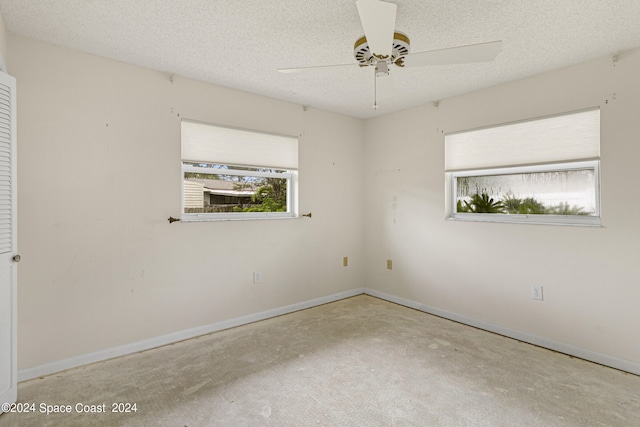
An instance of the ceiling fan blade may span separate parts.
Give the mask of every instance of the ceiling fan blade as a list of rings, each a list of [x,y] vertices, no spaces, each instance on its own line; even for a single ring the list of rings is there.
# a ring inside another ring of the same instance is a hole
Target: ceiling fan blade
[[[430,51],[413,53],[405,56],[404,65],[407,67],[412,67],[436,65],[445,65],[492,61],[501,51],[502,40],[483,43],[456,47]]]
[[[391,55],[394,35],[397,5],[392,3],[375,0],[358,0],[356,3],[364,31],[371,53],[379,55]]]
[[[351,63],[353,64],[324,65],[322,66],[314,66],[291,68],[281,68],[277,69],[278,72],[287,74],[290,73],[294,73],[312,71],[331,69],[345,68],[349,67],[354,68],[358,66],[358,64]]]

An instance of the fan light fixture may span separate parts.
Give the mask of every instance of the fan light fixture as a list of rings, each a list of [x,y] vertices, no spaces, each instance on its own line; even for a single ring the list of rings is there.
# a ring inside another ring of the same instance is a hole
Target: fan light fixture
[[[366,38],[364,35],[357,40],[354,45],[354,56],[360,67],[375,65],[381,61],[383,61],[389,64],[394,64],[400,67],[404,67],[404,56],[410,53],[410,40],[407,35],[399,31],[395,31],[393,41],[391,55],[387,56],[372,54]]]

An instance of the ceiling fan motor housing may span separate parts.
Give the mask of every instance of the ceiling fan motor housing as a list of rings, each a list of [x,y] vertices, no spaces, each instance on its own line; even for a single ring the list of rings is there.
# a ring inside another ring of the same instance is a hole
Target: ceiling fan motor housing
[[[397,31],[394,34],[392,51],[390,57],[384,57],[371,52],[365,35],[358,39],[354,45],[354,56],[358,63],[362,67],[375,65],[380,61],[384,61],[388,63],[392,63],[403,68],[404,64],[404,56],[410,53],[410,41],[407,35],[401,32]]]

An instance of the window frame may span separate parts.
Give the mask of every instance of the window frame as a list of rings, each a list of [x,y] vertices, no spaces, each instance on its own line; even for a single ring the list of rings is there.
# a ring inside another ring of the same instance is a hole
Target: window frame
[[[193,120],[182,118],[181,123],[181,221],[188,222],[296,218],[298,217],[298,170],[299,136],[286,135]],[[286,212],[219,212],[185,213],[185,174],[188,172],[211,175],[224,175],[286,179]],[[269,172],[249,169],[274,170],[278,172]],[[224,166],[219,168],[213,166]]]
[[[449,187],[448,196],[449,200],[447,207],[448,212],[447,219],[455,221],[514,223],[554,225],[601,226],[600,187],[600,159],[573,161],[557,163],[481,169],[446,172],[447,177],[446,181]],[[595,201],[596,215],[563,215],[541,214],[515,214],[483,213],[471,213],[457,212],[457,178],[462,177],[502,175],[529,173],[567,171],[584,169],[594,169]]]
[[[229,169],[222,169],[207,167],[194,166],[183,161],[181,171],[181,220],[185,222],[221,221],[238,220],[272,219],[293,218],[297,218],[297,212],[295,208],[297,204],[295,199],[297,183],[297,170],[287,170],[284,172],[269,172],[245,170],[249,168],[272,169],[281,169],[262,166],[253,166],[225,165]],[[257,177],[287,179],[287,191],[286,195],[287,203],[287,212],[222,212],[200,213],[185,213],[184,176],[188,172],[213,175],[224,175]],[[207,162],[201,162],[204,164],[211,164]]]

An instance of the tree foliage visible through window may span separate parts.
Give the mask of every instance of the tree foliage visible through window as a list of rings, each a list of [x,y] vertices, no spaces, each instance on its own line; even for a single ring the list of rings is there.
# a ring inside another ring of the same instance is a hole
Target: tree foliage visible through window
[[[570,205],[562,202],[556,205],[550,206],[545,206],[545,204],[531,197],[518,198],[509,193],[500,200],[496,200],[485,193],[481,194],[474,194],[470,200],[457,200],[457,212],[462,213],[486,213],[509,214],[517,214],[526,215],[535,214],[542,215],[546,214],[557,215],[589,215],[582,207]]]
[[[531,172],[506,173],[491,175],[456,176],[456,213],[524,215],[596,216],[595,167],[585,168]]]
[[[262,185],[257,189],[252,197],[252,204],[247,207],[234,207],[234,212],[286,212],[287,207],[286,196],[287,192],[286,185],[286,180],[275,178],[266,178],[262,180]]]

